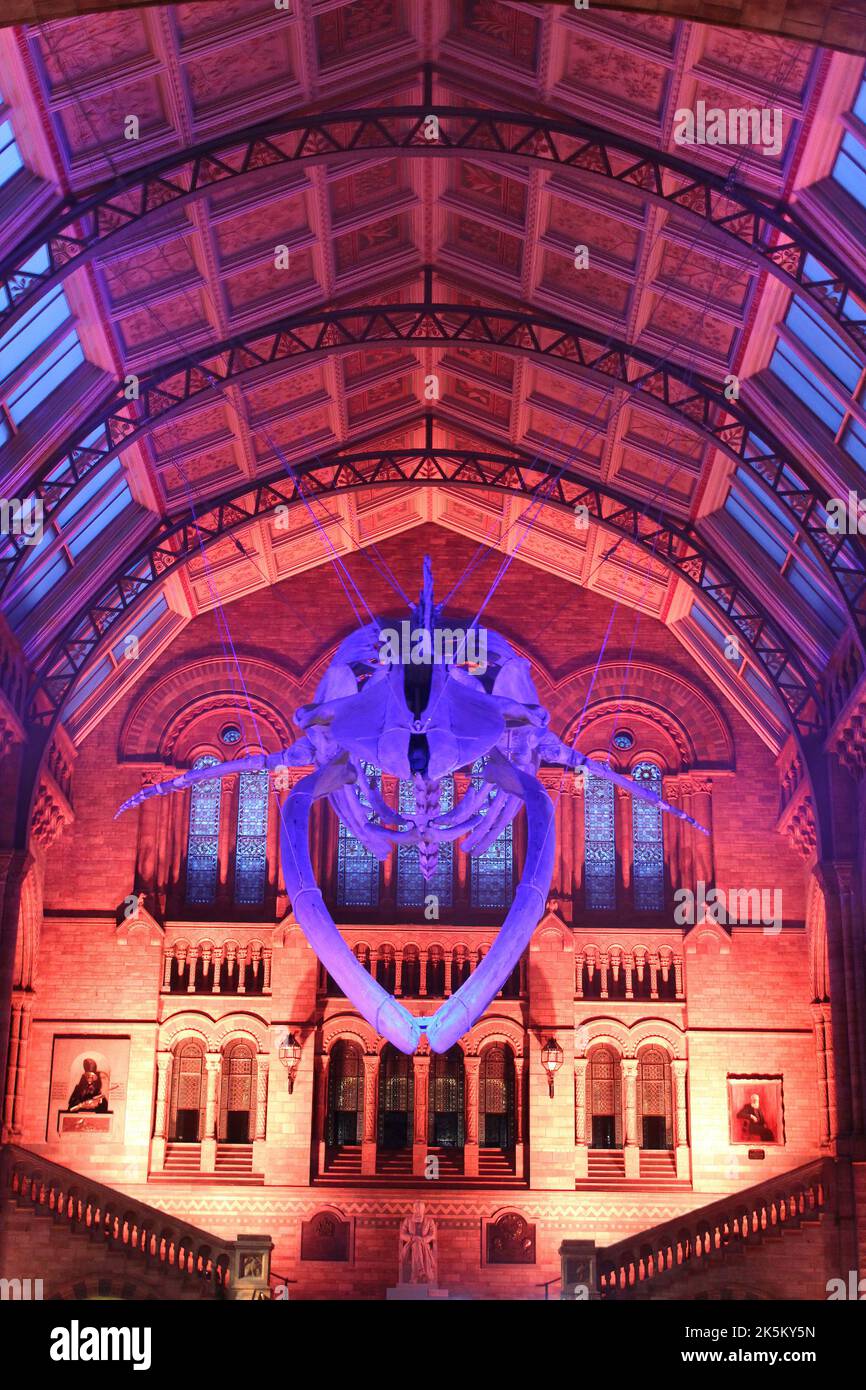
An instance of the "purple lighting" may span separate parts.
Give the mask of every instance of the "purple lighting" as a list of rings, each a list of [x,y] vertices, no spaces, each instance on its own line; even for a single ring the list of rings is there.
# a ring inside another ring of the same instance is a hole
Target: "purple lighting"
[[[232,773],[288,765],[314,768],[294,788],[281,809],[281,860],[286,887],[297,920],[326,970],[376,1031],[405,1053],[413,1053],[425,1033],[434,1052],[445,1053],[476,1021],[517,966],[546,907],[555,855],[554,806],[537,775],[542,762],[585,771],[627,789],[636,798],[708,832],[645,783],[632,780],[568,747],[548,730],[549,715],[539,702],[528,664],[501,635],[487,628],[442,661],[433,656],[447,647],[440,605],[434,604],[431,564],[425,557],[423,586],[417,605],[411,607],[413,635],[428,634],[396,657],[385,642],[385,630],[376,621],[358,629],[340,645],[312,700],[294,715],[304,735],[289,749],[198,768],[138,793],[121,807],[121,812],[148,798]],[[315,801],[325,796],[344,825],[370,853],[384,860],[395,846],[414,846],[427,886],[435,873],[439,846],[459,840],[464,854],[483,854],[524,806],[527,818],[527,849],[521,879],[497,939],[476,970],[432,1016],[417,1018],[366,971],[342,938],[316,882],[308,848],[310,814]],[[366,769],[369,765],[413,784],[412,810],[390,807]],[[442,779],[485,758],[482,771],[458,803],[442,808]],[[483,649],[483,664],[466,656]]]

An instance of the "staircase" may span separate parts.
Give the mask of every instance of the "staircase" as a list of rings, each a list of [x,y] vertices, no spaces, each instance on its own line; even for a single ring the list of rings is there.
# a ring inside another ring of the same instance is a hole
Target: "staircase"
[[[361,1177],[361,1145],[345,1145],[329,1151],[329,1156],[326,1160],[325,1173],[319,1177],[319,1181],[337,1184],[352,1184]]]
[[[677,1178],[676,1157],[672,1150],[640,1150],[640,1171],[641,1187],[646,1190],[684,1185],[682,1180]]]
[[[112,1275],[124,1298],[219,1298],[230,1296],[231,1270],[236,1243],[195,1227],[95,1180],[11,1144],[0,1149],[0,1205],[0,1272],[7,1273],[5,1265],[20,1261],[23,1247],[36,1259],[38,1253],[51,1273],[48,1296],[54,1298],[73,1271],[79,1279]]]
[[[588,1185],[594,1187],[624,1187],[628,1185],[625,1176],[625,1165],[624,1152],[620,1150],[594,1150],[590,1149],[588,1153]]]
[[[216,1150],[215,1163],[215,1173],[216,1177],[240,1183],[261,1181],[261,1175],[255,1175],[253,1171],[253,1147],[252,1143],[242,1144],[219,1143]]]
[[[497,1148],[480,1148],[478,1181],[491,1186],[506,1186],[523,1185],[523,1181],[516,1176],[513,1153]]]
[[[166,1146],[164,1172],[178,1178],[186,1178],[199,1175],[201,1170],[201,1144],[195,1143],[168,1142]]]
[[[820,1159],[783,1175],[776,1176],[597,1252],[597,1284],[601,1298],[624,1299],[719,1297],[718,1284],[731,1277],[738,1278],[748,1258],[757,1266],[760,1253],[781,1240],[787,1241],[813,1233],[831,1209],[832,1160]],[[796,1258],[820,1288],[824,1280],[819,1250],[794,1255],[793,1245],[791,1255],[780,1254],[783,1264]],[[803,1297],[824,1297],[826,1293],[806,1292],[805,1276]]]
[[[401,1150],[381,1150],[377,1153],[376,1172],[378,1177],[386,1181],[404,1181],[412,1179],[412,1149],[403,1149]]]
[[[169,1142],[166,1147],[164,1166],[161,1170],[149,1172],[148,1180],[155,1183],[174,1182],[205,1184],[261,1185],[264,1180],[263,1174],[253,1172],[253,1144],[217,1143],[214,1171],[203,1171],[201,1167],[201,1143]]]

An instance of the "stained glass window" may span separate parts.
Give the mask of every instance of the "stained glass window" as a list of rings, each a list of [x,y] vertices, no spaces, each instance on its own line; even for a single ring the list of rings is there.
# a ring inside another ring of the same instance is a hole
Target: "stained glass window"
[[[664,867],[662,813],[658,807],[633,797],[633,872],[635,909],[643,911],[658,911],[664,907]],[[662,790],[662,776],[660,768],[649,760],[637,764],[632,771],[633,778],[660,794]]]
[[[376,907],[379,899],[379,861],[340,820],[338,839],[337,870],[337,898],[340,905],[346,907]],[[379,770],[364,763],[364,769],[368,777],[374,779],[377,787],[381,787],[381,774]]]
[[[417,845],[399,845],[397,855],[397,907],[424,907],[426,899],[431,895],[437,896],[439,911],[452,907],[453,893],[453,843],[439,843],[436,869],[430,879],[424,879],[421,871]],[[399,811],[412,815],[415,809],[415,790],[412,781],[402,781],[399,790]],[[440,790],[440,809],[444,812],[453,808],[453,780],[450,776],[442,779]]]
[[[187,903],[205,905],[213,903],[216,892],[222,788],[222,782],[219,778],[194,785],[191,791],[187,860]],[[220,760],[212,754],[204,754],[193,763],[194,769],[216,766]]]
[[[509,822],[494,842],[482,853],[471,856],[470,878],[472,907],[483,910],[505,910],[510,906],[513,895],[513,822]],[[481,759],[474,764],[472,770],[472,786],[476,788],[483,786],[482,771],[485,760]]]
[[[585,832],[585,891],[587,909],[614,910],[616,905],[616,859],[614,805],[614,785],[603,778],[589,774],[585,778],[584,812]]]
[[[261,905],[264,900],[267,858],[269,775],[266,769],[241,773],[239,784],[235,871],[235,902],[240,905]]]

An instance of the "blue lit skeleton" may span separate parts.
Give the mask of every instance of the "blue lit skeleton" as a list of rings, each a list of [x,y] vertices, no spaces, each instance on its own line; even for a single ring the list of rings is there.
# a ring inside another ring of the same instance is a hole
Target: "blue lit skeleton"
[[[305,733],[290,748],[196,769],[137,793],[121,806],[119,813],[146,799],[245,770],[312,766],[281,806],[281,865],[296,919],[328,972],[377,1031],[405,1053],[414,1052],[425,1033],[434,1052],[445,1052],[471,1027],[517,965],[545,908],[553,870],[555,847],[554,806],[537,775],[542,762],[593,773],[707,833],[702,826],[650,789],[567,746],[548,730],[549,715],[539,702],[528,664],[500,634],[485,628],[486,661],[466,662],[469,634],[464,633],[454,660],[415,662],[388,649],[378,623],[371,623],[342,642],[317,689],[314,701],[298,709],[294,720]],[[527,848],[522,877],[498,937],[476,970],[433,1015],[419,1019],[382,987],[358,961],[338,931],[315,880],[308,849],[311,805],[324,796],[347,829],[381,861],[399,844],[417,845],[422,876],[429,881],[436,868],[439,843],[460,840],[463,853],[481,854],[524,806],[527,814]],[[414,635],[427,634],[426,651],[442,650],[441,605],[434,605],[430,560],[425,559],[423,589],[413,612]],[[450,811],[440,810],[441,779],[484,758],[482,785],[473,785]],[[371,765],[414,785],[415,809],[407,814],[388,805],[367,770]]]

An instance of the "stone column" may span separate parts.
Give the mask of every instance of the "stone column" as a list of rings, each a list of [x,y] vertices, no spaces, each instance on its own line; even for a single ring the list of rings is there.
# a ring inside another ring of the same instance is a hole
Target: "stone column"
[[[429,1097],[429,1080],[431,1057],[416,1052],[413,1057],[413,1116],[412,1169],[414,1177],[423,1177],[428,1149]]]
[[[364,1116],[362,1150],[362,1175],[374,1175],[376,1170],[378,1115],[378,1101],[380,1058],[379,1054],[365,1054],[363,1059],[364,1067]]]
[[[328,1138],[327,1132],[329,1089],[330,1054],[322,1053],[315,1056],[315,1100],[314,1133],[317,1156],[317,1173],[321,1176],[326,1171]]]
[[[588,1058],[584,1056],[575,1058],[575,1180],[587,1179],[588,1175],[588,1152],[586,1106],[586,1084],[588,1065]]]
[[[638,1129],[637,1100],[637,1084],[638,1062],[632,1058],[626,1058],[621,1061],[623,1092],[625,1177],[637,1179],[640,1175],[640,1153]]]
[[[222,793],[221,812],[218,839],[218,858],[217,881],[215,899],[215,913],[225,916],[233,905],[234,836],[237,823],[239,788],[239,775],[231,775],[222,779]]]
[[[625,789],[617,786],[615,790],[615,803],[614,807],[617,866],[619,877],[625,896],[625,902],[631,905],[633,856],[632,796]]]
[[[166,1144],[168,1087],[172,1056],[171,1051],[158,1051],[156,1055],[157,1073],[157,1083],[153,1139],[151,1147],[151,1171],[160,1171],[164,1168]]]
[[[816,875],[824,894],[826,909],[827,951],[830,982],[830,996],[833,1002],[831,1021],[834,1055],[836,1059],[836,1099],[839,1133],[861,1135],[866,1127],[866,1025],[866,991],[863,916],[857,888],[857,870],[850,861],[820,862],[816,867]]]
[[[0,1086],[6,1086],[9,1036],[8,1024],[11,1014],[15,968],[15,956],[19,931],[22,889],[33,858],[30,852],[0,851]]]
[[[218,1091],[222,1060],[221,1053],[208,1053],[205,1058],[207,1083],[204,1135],[201,1145],[201,1172],[213,1172],[215,1168]]]
[[[464,1127],[464,1175],[468,1177],[478,1177],[479,1165],[479,1078],[481,1058],[475,1055],[467,1055],[464,1059],[464,1104],[465,1108]]]
[[[687,1061],[683,1059],[672,1059],[671,1070],[674,1089],[676,1170],[678,1178],[688,1180],[690,1173],[690,1154],[688,1133],[686,1080],[687,1076]]]
[[[17,989],[13,991],[9,1039],[9,1047],[3,1120],[3,1142],[18,1142],[23,1126],[23,1110],[29,1048],[31,1019],[35,995],[30,989]]]
[[[819,1138],[822,1147],[828,1146],[836,1134],[835,1109],[833,1088],[831,1006],[827,1002],[813,1002],[811,1006],[817,1063]]]
[[[525,1138],[525,1094],[526,1058],[522,1056],[514,1056],[515,1111],[515,1172],[518,1177],[525,1177],[524,1170],[526,1149]]]
[[[690,833],[696,881],[703,881],[709,888],[714,882],[712,795],[712,781],[708,779],[694,783],[691,812],[695,819],[709,830],[710,834],[705,836],[692,827],[688,827]]]
[[[264,1149],[267,1137],[267,1108],[269,1069],[270,1058],[266,1053],[257,1054],[256,1088],[253,1139],[253,1170],[260,1174],[264,1167]]]
[[[159,818],[160,798],[155,797],[142,802],[139,807],[136,863],[134,883],[134,892],[145,894],[146,903],[151,909],[155,907],[159,910],[156,894],[159,886],[157,861],[159,849]],[[160,780],[161,774],[149,770],[141,775],[141,789],[150,787]]]

